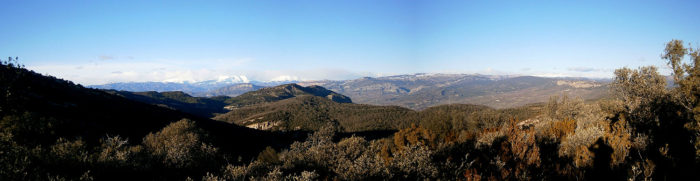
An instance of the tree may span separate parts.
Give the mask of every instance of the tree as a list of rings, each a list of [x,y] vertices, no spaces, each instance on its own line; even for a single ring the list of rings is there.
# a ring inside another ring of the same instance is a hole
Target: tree
[[[625,143],[631,138],[627,135],[625,126],[618,121],[628,121],[632,133],[639,135],[647,135],[651,141],[645,148],[639,148],[639,155],[647,155],[636,160],[645,160],[647,156],[654,164],[659,165],[653,171],[658,179],[665,179],[698,177],[692,170],[697,166],[693,158],[700,156],[698,138],[700,127],[695,117],[700,111],[694,112],[698,105],[699,72],[696,66],[699,62],[697,50],[684,48],[682,40],[673,40],[668,42],[662,56],[673,71],[674,87],[667,89],[665,77],[659,74],[656,67],[650,66],[637,69],[622,68],[615,71],[615,78],[612,84],[612,90],[618,99],[624,102],[622,111],[612,119],[613,123],[618,123],[611,128],[620,136],[609,137],[609,143]],[[621,152],[616,150],[614,154],[616,165],[624,161],[625,150]],[[693,60],[689,63],[683,58],[689,54]],[[622,144],[613,146],[629,147],[632,145]],[[695,139],[695,149],[689,141]]]
[[[679,40],[672,40],[667,44],[662,58],[667,60],[667,64],[672,68],[674,81],[677,87],[674,88],[672,94],[675,99],[684,109],[681,116],[685,119],[689,120],[685,126],[694,132],[695,136],[695,140],[696,157],[700,159],[700,130],[700,49],[686,48],[683,45],[683,41]],[[686,55],[690,56],[690,61],[684,59]]]
[[[642,124],[649,124],[653,121],[658,121],[654,113],[654,109],[658,108],[658,102],[667,95],[666,84],[665,78],[659,74],[656,67],[652,66],[647,66],[634,70],[627,67],[615,70],[615,77],[611,87],[613,94],[624,102],[625,113],[632,119]]]

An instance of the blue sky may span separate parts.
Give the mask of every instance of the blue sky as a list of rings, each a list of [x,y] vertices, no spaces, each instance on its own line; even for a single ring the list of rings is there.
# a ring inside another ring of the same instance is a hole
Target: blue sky
[[[696,45],[700,42],[699,3],[691,1],[497,1],[313,1],[139,1],[14,1],[0,0],[0,42],[0,56],[19,56],[22,63],[32,70],[85,84],[137,81],[197,81],[235,76],[243,76],[259,81],[290,79],[312,80],[317,79],[349,79],[359,77],[419,73],[466,73],[559,76],[610,77],[614,68],[654,65],[664,68],[665,64],[659,57],[666,41],[680,39]]]

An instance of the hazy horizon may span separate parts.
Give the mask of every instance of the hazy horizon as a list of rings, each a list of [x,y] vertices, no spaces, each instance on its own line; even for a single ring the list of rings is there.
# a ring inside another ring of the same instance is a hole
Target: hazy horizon
[[[569,79],[573,80],[582,79],[594,81],[609,81],[613,78],[603,77],[585,77],[567,76],[545,75],[534,75],[512,74],[502,74],[498,75],[494,74],[466,73],[408,73],[404,74],[384,75],[372,75],[353,77],[344,79],[292,79],[286,76],[276,77],[276,79],[264,80],[251,79],[246,76],[223,76],[216,79],[210,79],[198,81],[174,81],[170,80],[160,81],[133,81],[111,82],[100,84],[82,84],[88,86],[100,86],[114,84],[150,83],[169,83],[184,84],[217,83],[217,85],[229,85],[245,83],[250,83],[254,85],[257,83],[262,83],[262,85],[276,85],[292,83],[312,83],[320,81],[344,81],[361,79],[366,78],[387,78],[395,76],[417,76],[421,75],[436,76],[440,75],[453,76],[482,76],[496,78],[496,79],[503,78],[525,77],[527,76],[548,78],[561,79]],[[293,78],[299,78],[297,77],[290,77]]]
[[[553,77],[611,78],[615,68],[655,65],[666,75],[670,72],[660,57],[666,41],[680,39],[698,45],[700,24],[693,23],[700,15],[693,7],[698,7],[698,2],[688,1],[558,2],[516,2],[508,3],[445,1],[344,1],[322,2],[293,1],[217,2],[140,2],[109,1],[72,3],[45,1],[5,1],[0,8],[4,14],[0,20],[10,28],[0,28],[0,56],[20,57],[20,62],[32,70],[87,85],[121,82],[192,82],[240,76],[259,81],[284,80],[343,80],[356,78],[421,73],[455,73],[497,75],[527,75]]]

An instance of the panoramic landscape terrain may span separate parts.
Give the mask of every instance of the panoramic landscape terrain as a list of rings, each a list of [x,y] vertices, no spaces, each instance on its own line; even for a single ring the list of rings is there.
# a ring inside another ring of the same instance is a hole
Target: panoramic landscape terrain
[[[700,37],[696,2],[554,2],[510,3],[447,1],[341,1],[313,2],[295,1],[166,2],[121,1],[117,2],[0,2],[0,22],[15,26],[0,29],[0,55],[9,56],[0,58],[0,180],[451,180],[700,180]]]
[[[206,84],[201,82],[189,83],[169,83],[155,82],[115,83],[90,86],[99,89],[110,89],[135,92],[148,91],[159,91],[163,92],[176,91],[183,91],[189,95],[204,97],[227,96],[234,97],[250,91],[272,86],[291,83],[295,83],[302,86],[320,86],[341,94],[351,97],[354,103],[382,105],[397,105],[413,109],[424,109],[436,105],[456,103],[478,104],[498,108],[509,108],[528,104],[545,102],[551,97],[565,94],[592,100],[599,99],[607,96],[610,79],[564,78],[555,78],[528,76],[497,76],[462,74],[413,74],[382,77],[365,77],[357,79],[336,81],[327,80],[313,81],[296,81],[253,83],[218,83],[220,87],[208,88],[212,83]]]

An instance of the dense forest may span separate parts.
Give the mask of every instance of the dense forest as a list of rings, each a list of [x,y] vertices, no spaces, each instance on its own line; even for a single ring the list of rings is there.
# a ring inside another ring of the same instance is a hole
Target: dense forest
[[[443,105],[417,111],[395,106],[377,106],[354,104],[348,98],[334,92],[245,99],[255,101],[237,102],[216,101],[217,106],[234,105],[236,109],[224,114],[211,114],[208,101],[181,94],[110,92],[82,87],[73,83],[27,70],[13,58],[2,61],[0,68],[0,143],[0,180],[338,180],[656,180],[700,180],[700,110],[700,49],[688,48],[681,40],[673,40],[666,45],[662,56],[672,71],[673,82],[669,84],[656,67],[618,68],[610,87],[611,98],[589,101],[564,95],[551,98],[549,102],[508,109],[497,109],[475,105]],[[259,130],[243,127],[238,124],[258,117],[284,121],[277,129]],[[292,86],[285,93],[323,88]],[[240,96],[251,97],[260,92],[251,92]],[[260,89],[269,92],[275,89]]]

